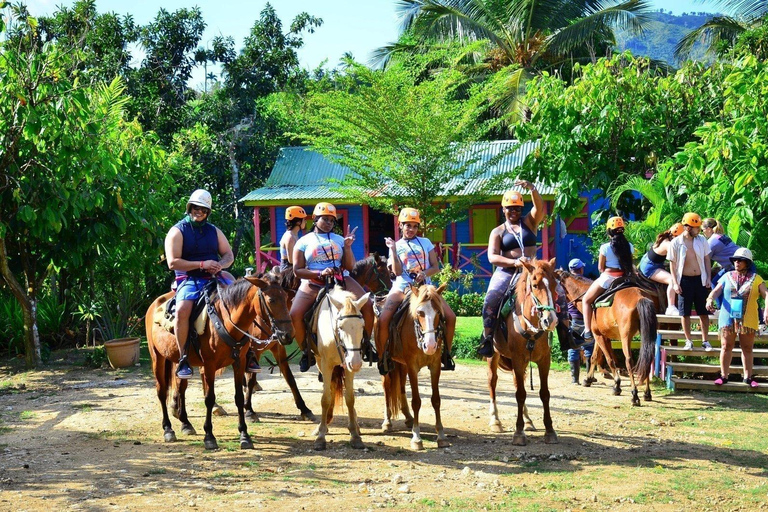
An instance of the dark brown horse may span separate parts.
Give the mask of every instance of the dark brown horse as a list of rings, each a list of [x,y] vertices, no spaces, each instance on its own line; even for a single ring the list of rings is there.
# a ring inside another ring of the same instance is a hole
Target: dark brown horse
[[[640,406],[637,387],[645,382],[646,386],[644,397],[646,401],[652,400],[650,385],[651,368],[654,360],[655,343],[657,334],[657,318],[658,296],[641,287],[622,288],[615,294],[612,305],[595,309],[592,325],[592,329],[597,345],[604,355],[612,373],[615,384],[613,388],[614,395],[621,395],[621,377],[615,361],[611,340],[621,340],[627,371],[631,382],[632,406]],[[558,268],[557,274],[566,293],[566,301],[575,303],[581,312],[582,307],[581,299],[593,281]],[[596,381],[593,377],[600,358],[599,350],[594,350],[591,360],[590,368],[584,383],[585,387]],[[635,367],[632,363],[631,344],[633,337],[639,332],[641,336],[641,343],[639,359]]]
[[[527,368],[530,362],[535,362],[538,366],[540,385],[540,396],[544,411],[545,443],[558,443],[557,435],[553,427],[549,406],[550,394],[548,387],[548,375],[551,363],[551,354],[547,335],[557,326],[557,317],[555,313],[556,279],[554,272],[554,258],[548,262],[537,260],[524,263],[524,268],[516,287],[516,296],[515,307],[506,318],[507,336],[505,340],[498,328],[494,333],[495,356],[488,359],[488,382],[490,394],[490,403],[491,425],[495,431],[502,432],[496,402],[496,388],[499,364],[503,360],[503,368],[514,372],[518,413],[513,445],[526,445],[524,429],[527,417],[525,379]]]
[[[246,277],[212,294],[211,302],[227,333],[232,340],[227,341],[214,327],[213,322],[209,317],[205,330],[198,338],[199,352],[190,349],[188,356],[191,366],[203,367],[203,384],[206,408],[205,433],[204,444],[206,449],[217,449],[218,445],[213,434],[211,415],[215,401],[214,382],[216,370],[232,365],[235,379],[235,400],[238,410],[241,449],[250,449],[254,448],[245,423],[242,385],[249,339],[244,335],[258,316],[263,304],[267,302],[278,317],[287,318],[288,312],[284,297],[270,305],[271,299],[265,298],[263,292],[271,287],[268,281],[255,277]],[[153,322],[153,312],[173,296],[172,291],[155,300],[148,310],[145,321],[149,349],[152,360],[158,398],[161,404],[163,417],[162,422],[165,442],[171,442],[177,440],[168,415],[167,402],[168,392],[173,375],[173,364],[178,362],[179,354],[175,336]],[[180,418],[184,430],[194,432],[187,417],[182,393],[179,403]]]
[[[418,388],[418,374],[420,369],[426,366],[430,372],[432,393],[431,401],[435,414],[435,426],[437,434],[437,444],[440,448],[450,446],[445,434],[441,418],[441,400],[438,387],[441,370],[441,358],[442,340],[437,338],[438,327],[445,315],[441,295],[447,285],[436,288],[432,285],[412,287],[409,308],[399,326],[399,343],[392,345],[391,352],[395,367],[390,373],[382,378],[385,397],[385,417],[381,429],[386,432],[392,429],[392,419],[400,410],[406,418],[406,425],[412,428],[411,448],[420,450],[424,448],[420,433],[419,415],[421,400]],[[410,381],[411,386],[413,417],[408,409],[405,387],[406,378]]]
[[[380,256],[376,253],[371,253],[369,256],[356,262],[354,267],[350,272],[350,276],[356,280],[363,288],[375,294],[380,294],[388,292],[392,285],[390,274],[387,266],[387,262],[385,257]],[[278,267],[274,267],[271,272],[276,276],[282,286],[287,290],[297,291],[301,280],[296,278],[293,272],[293,267],[291,266],[281,271]]]

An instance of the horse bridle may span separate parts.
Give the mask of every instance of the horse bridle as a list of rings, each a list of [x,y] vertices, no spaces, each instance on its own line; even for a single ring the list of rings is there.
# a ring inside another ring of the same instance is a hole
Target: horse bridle
[[[383,280],[378,270],[378,262],[374,261],[370,270],[368,271],[366,281],[371,277],[370,276],[374,275],[381,286],[383,288],[377,292],[374,292],[374,295],[382,294],[386,294],[389,290],[386,284]]]
[[[357,314],[353,315],[335,315],[335,325],[333,330],[336,347],[342,364],[346,367],[346,356],[348,352],[362,352],[362,347],[354,348],[356,347],[347,347],[345,343],[341,339],[339,331],[339,325],[341,320],[352,318],[364,319],[363,314]]]
[[[277,325],[291,323],[291,320],[276,320],[271,310],[267,304],[262,290],[258,287],[258,293],[260,308],[262,311],[266,311],[266,315],[270,321],[271,331],[269,331],[254,318],[253,325],[260,329],[262,333],[272,332],[268,339],[259,339],[238,327],[231,319],[231,314],[223,300],[221,303],[227,313],[229,323],[239,332],[245,337],[257,345],[257,348],[265,348],[277,339]]]
[[[438,327],[434,327],[425,331],[422,328],[418,318],[414,318],[414,330],[416,337],[417,346],[420,350],[424,351],[425,347],[425,334],[435,334],[436,339],[441,330],[442,315],[437,315],[440,319],[438,322]]]

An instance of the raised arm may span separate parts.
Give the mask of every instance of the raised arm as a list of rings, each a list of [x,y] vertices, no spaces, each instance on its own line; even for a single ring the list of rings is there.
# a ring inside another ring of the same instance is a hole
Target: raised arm
[[[538,226],[544,221],[546,213],[546,208],[543,199],[533,183],[526,180],[517,180],[514,182],[515,186],[520,186],[527,189],[531,195],[533,206],[528,215],[529,225],[534,231],[538,230]]]

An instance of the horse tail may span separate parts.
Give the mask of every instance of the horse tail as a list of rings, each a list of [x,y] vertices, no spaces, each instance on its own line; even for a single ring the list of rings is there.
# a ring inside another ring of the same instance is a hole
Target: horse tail
[[[395,368],[383,377],[383,386],[387,400],[387,406],[390,410],[391,418],[395,419],[399,416],[399,412],[401,408],[401,390],[402,386],[401,377],[401,372],[399,367],[399,363],[395,363]]]
[[[341,407],[344,401],[344,375],[345,369],[340,366],[334,366],[331,377],[331,385],[334,392],[335,398],[335,406],[337,409]]]
[[[647,298],[641,298],[638,302],[636,307],[639,315],[641,339],[641,347],[638,362],[635,369],[639,384],[644,382],[650,377],[651,368],[655,355],[655,346],[657,334],[658,322],[656,314],[656,309],[653,301]]]

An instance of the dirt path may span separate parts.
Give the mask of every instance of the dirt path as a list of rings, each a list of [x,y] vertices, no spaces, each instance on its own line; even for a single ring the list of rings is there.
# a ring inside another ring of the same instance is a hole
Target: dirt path
[[[263,390],[256,398],[262,421],[248,426],[257,449],[242,452],[238,445],[231,373],[217,380],[218,398],[231,415],[214,418],[214,430],[222,449],[207,453],[202,446],[202,435],[182,436],[176,419],[173,424],[181,442],[164,444],[153,381],[144,368],[121,372],[63,368],[0,378],[0,511],[50,510],[141,511],[160,509],[230,510],[234,507],[267,507],[271,510],[304,510],[331,507],[335,510],[403,509],[622,510],[756,510],[768,501],[768,444],[765,439],[767,397],[712,394],[666,394],[657,390],[655,402],[631,409],[627,393],[614,398],[603,380],[590,389],[572,385],[565,373],[555,373],[551,381],[553,416],[561,444],[544,445],[542,431],[530,433],[528,447],[511,446],[516,407],[509,374],[500,377],[500,413],[506,432],[494,435],[488,431],[488,408],[484,366],[459,365],[455,373],[442,374],[443,418],[452,447],[437,450],[433,426],[434,416],[427,397],[421,412],[426,451],[409,450],[410,435],[399,418],[394,434],[380,434],[383,396],[375,368],[366,368],[355,378],[365,451],[349,448],[345,413],[337,412],[329,434],[329,450],[320,453],[312,450],[314,424],[301,421],[280,375],[261,375]],[[314,371],[296,376],[307,405],[318,414],[321,387]],[[200,383],[195,379],[188,394],[191,422],[202,433],[204,407]],[[533,421],[541,428],[541,405],[536,392],[528,397]]]

